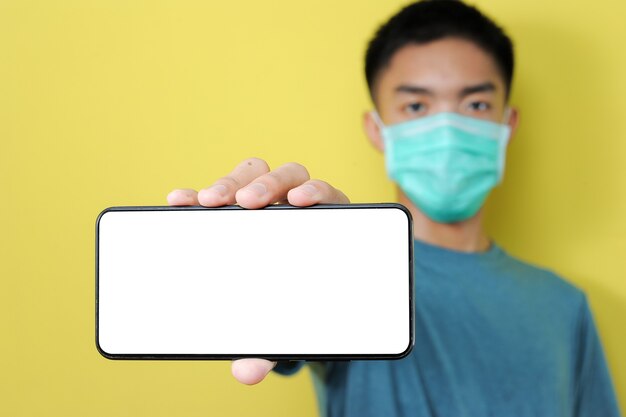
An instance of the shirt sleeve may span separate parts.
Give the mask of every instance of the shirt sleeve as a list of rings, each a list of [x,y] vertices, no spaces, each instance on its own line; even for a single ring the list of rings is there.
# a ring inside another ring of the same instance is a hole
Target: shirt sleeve
[[[584,297],[581,309],[579,328],[579,351],[577,367],[575,417],[584,417],[603,416],[610,417],[619,417],[620,414],[615,393],[601,344],[586,297]]]
[[[292,375],[298,372],[304,365],[305,361],[278,361],[276,366],[273,369],[273,371],[279,374],[284,375]]]

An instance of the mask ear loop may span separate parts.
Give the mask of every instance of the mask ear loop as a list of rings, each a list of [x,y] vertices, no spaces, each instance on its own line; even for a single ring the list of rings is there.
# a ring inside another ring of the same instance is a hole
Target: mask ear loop
[[[498,184],[500,184],[503,180],[505,165],[506,153],[508,145],[510,139],[511,131],[509,124],[512,111],[511,107],[507,106],[504,111],[502,123],[503,127],[503,135],[500,140],[499,175]]]
[[[504,112],[502,122],[502,124],[509,124],[512,111],[512,110],[510,106],[506,106]]]
[[[388,160],[389,156],[389,152],[387,152],[387,146],[384,133],[386,126],[379,115],[375,109],[370,111],[370,114],[380,131],[380,136],[383,143],[382,147],[385,159],[385,165],[389,168],[389,162]]]
[[[371,109],[370,114],[374,120],[377,125],[381,130],[385,128],[386,127],[376,110],[372,110]]]

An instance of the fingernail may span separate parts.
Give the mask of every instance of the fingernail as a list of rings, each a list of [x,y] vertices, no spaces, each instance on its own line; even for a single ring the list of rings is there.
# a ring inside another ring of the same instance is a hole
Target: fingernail
[[[226,196],[228,191],[227,187],[221,184],[217,184],[210,187],[210,190],[215,192],[219,194],[221,197],[225,197]]]
[[[301,187],[301,191],[307,195],[311,197],[315,196],[318,192],[318,191],[316,187],[310,184],[306,184]]]
[[[246,190],[253,193],[254,194],[258,197],[260,197],[264,195],[267,191],[267,189],[265,185],[261,183],[253,183],[246,187]]]

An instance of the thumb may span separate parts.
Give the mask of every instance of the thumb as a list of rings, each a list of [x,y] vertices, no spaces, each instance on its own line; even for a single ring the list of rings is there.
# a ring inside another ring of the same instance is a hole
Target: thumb
[[[253,385],[261,382],[274,367],[277,363],[263,359],[247,358],[233,361],[231,367],[232,375],[241,383],[249,385]]]

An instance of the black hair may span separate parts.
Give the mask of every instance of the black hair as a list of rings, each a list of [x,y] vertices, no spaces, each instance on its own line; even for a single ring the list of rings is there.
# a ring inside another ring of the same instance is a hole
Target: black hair
[[[380,27],[368,46],[365,58],[365,74],[370,93],[373,99],[376,79],[382,70],[388,66],[393,55],[404,46],[411,44],[423,44],[440,39],[454,37],[470,41],[492,56],[503,78],[506,89],[505,93],[508,98],[513,76],[514,60],[513,45],[511,40],[498,25],[475,8],[457,0],[422,0],[405,7]]]

